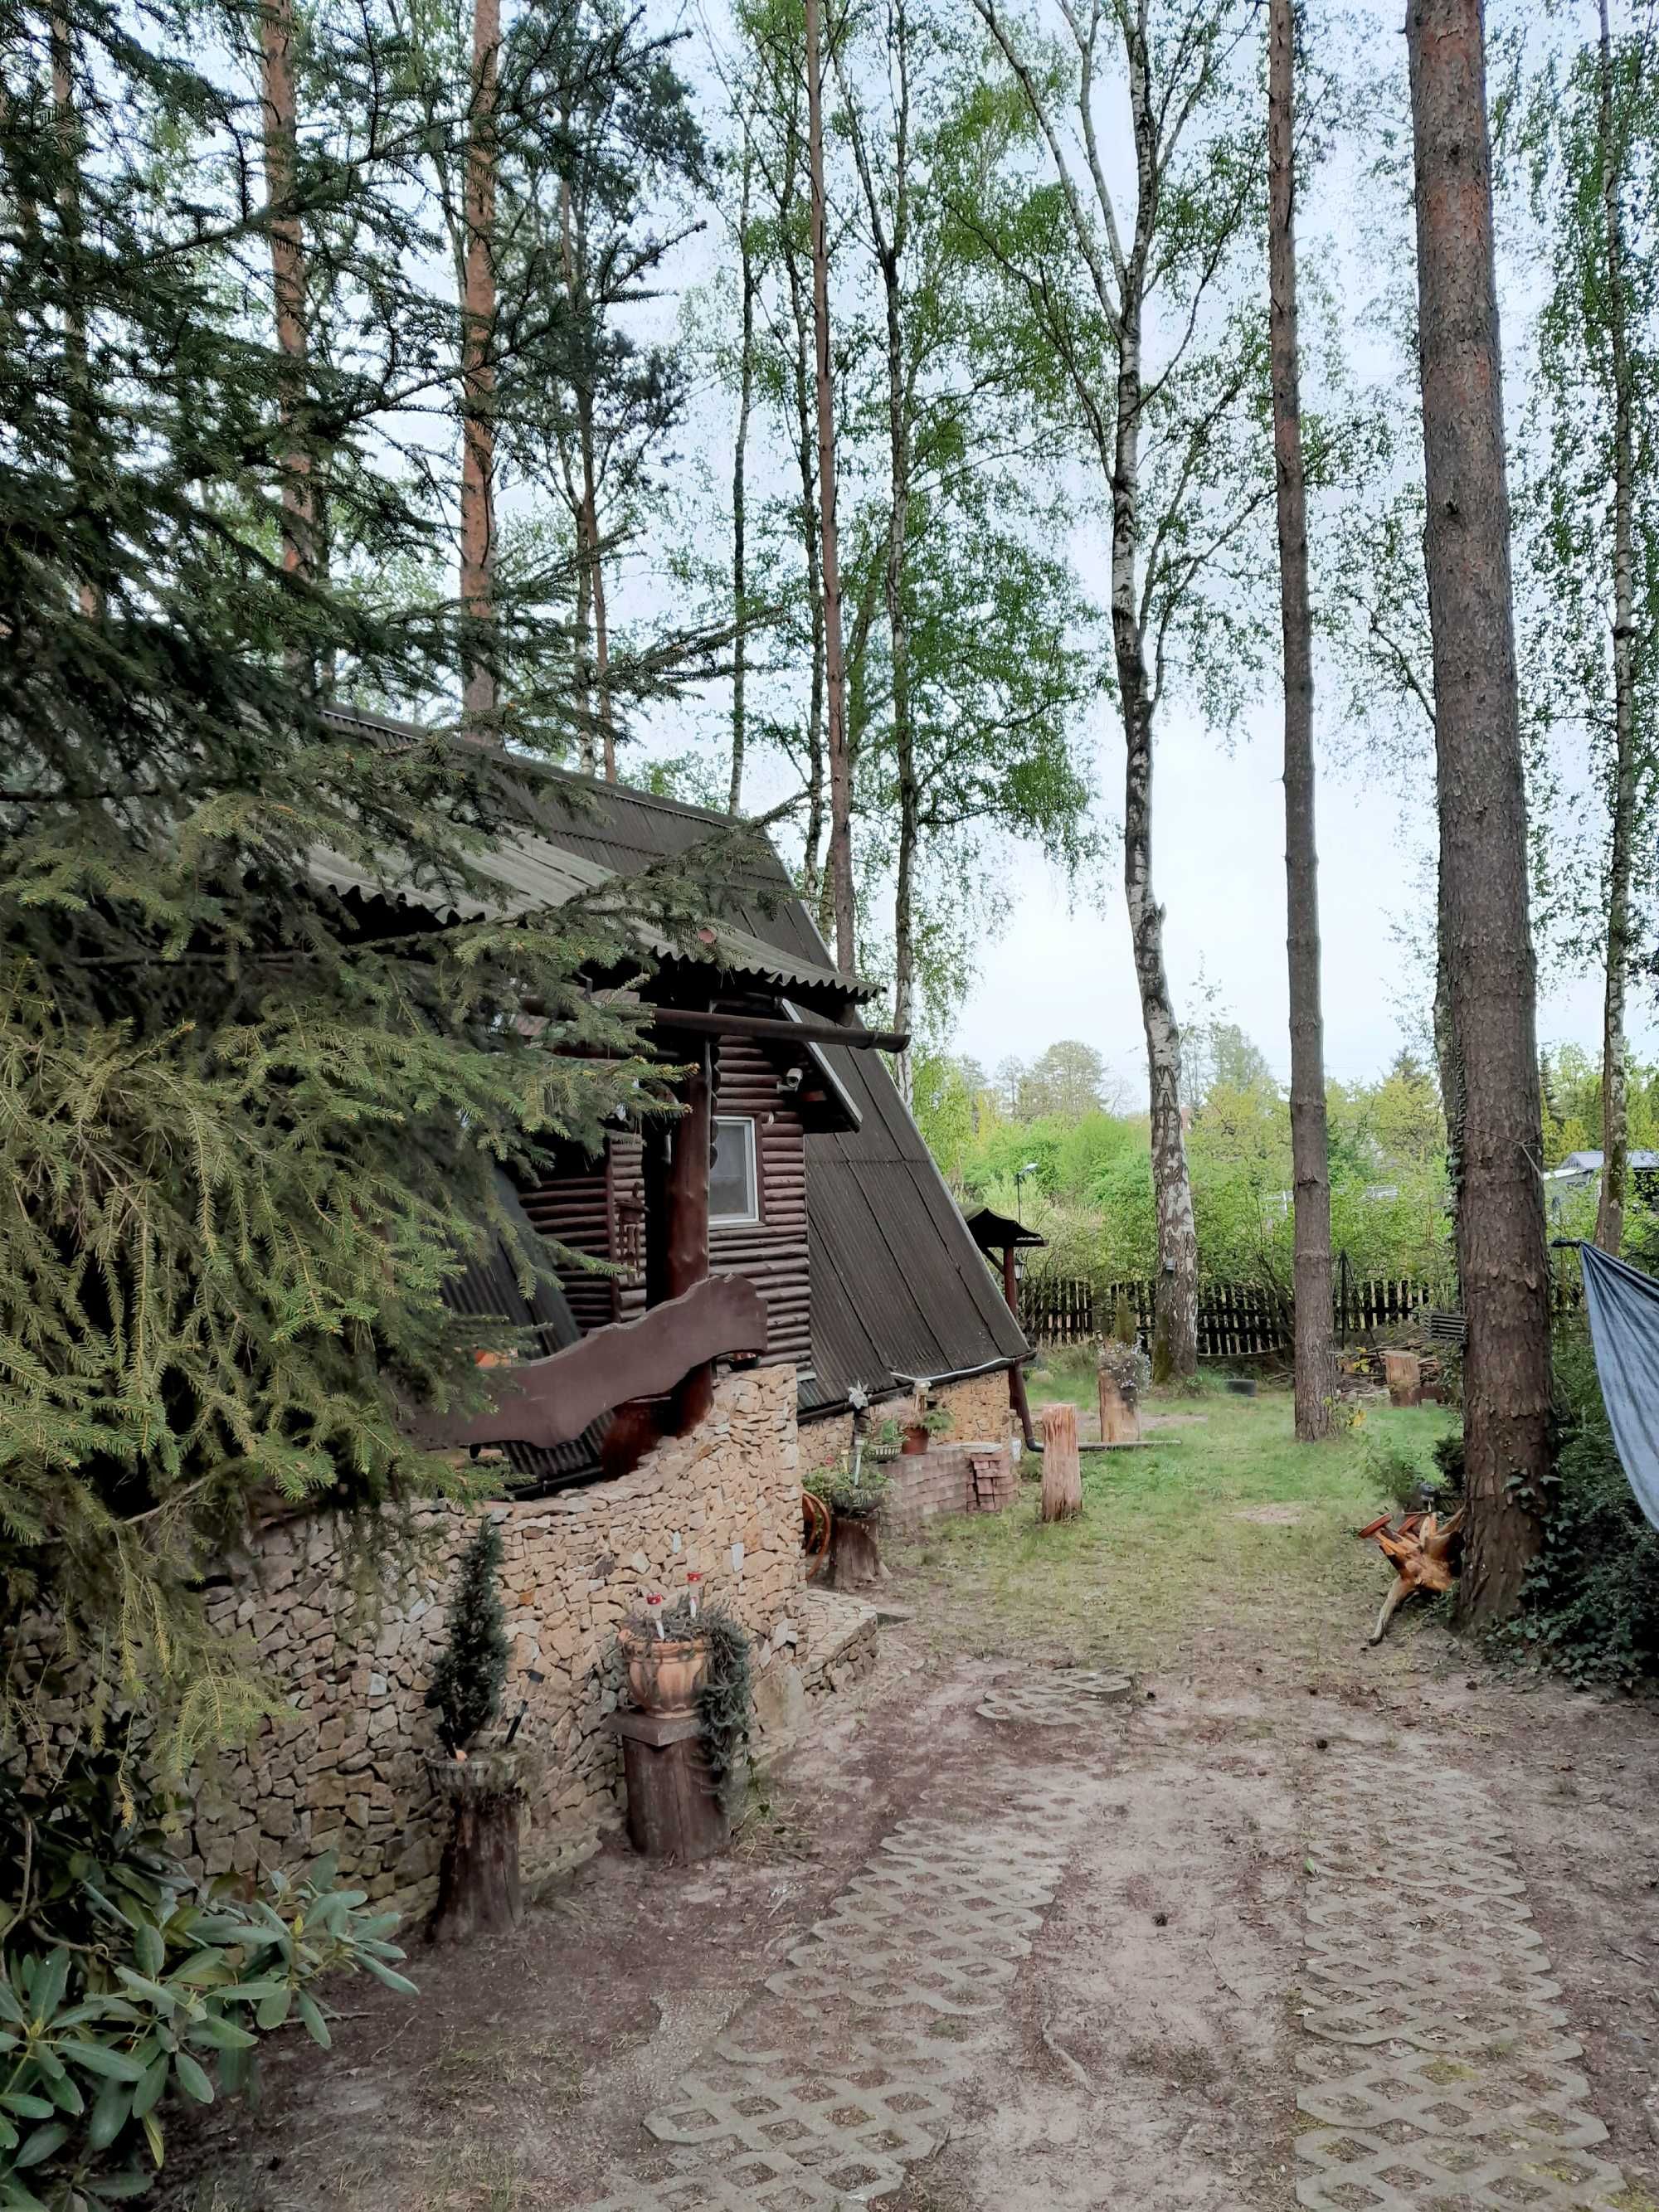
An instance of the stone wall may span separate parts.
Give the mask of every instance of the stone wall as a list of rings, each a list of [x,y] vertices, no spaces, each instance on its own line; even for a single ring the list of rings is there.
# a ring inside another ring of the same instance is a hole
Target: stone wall
[[[1014,1431],[1006,1368],[999,1368],[985,1375],[939,1385],[931,1395],[952,1414],[948,1440],[951,1442],[985,1441],[1006,1446]],[[833,1462],[850,1451],[852,1418],[848,1413],[808,1421],[800,1431],[801,1468],[805,1472]],[[902,1419],[912,1401],[906,1395],[881,1401],[872,1411],[872,1419]]]
[[[533,1501],[492,1504],[504,1537],[503,1590],[512,1652],[501,1711],[508,1719],[529,1701],[520,1739],[546,1750],[546,1773],[528,1809],[522,1848],[526,1874],[539,1878],[586,1855],[620,1814],[621,1757],[600,1723],[619,1700],[615,1630],[647,1589],[676,1589],[698,1568],[710,1593],[726,1598],[757,1638],[757,1665],[782,1670],[805,1662],[794,1369],[781,1364],[721,1379],[708,1419],[686,1437],[664,1442],[628,1476]],[[252,1637],[265,1671],[289,1687],[291,1716],[204,1773],[198,1795],[192,1844],[209,1872],[297,1862],[331,1847],[371,1893],[411,1914],[431,1903],[442,1838],[441,1820],[422,1761],[436,1741],[423,1698],[443,1637],[445,1593],[477,1516],[448,1509],[428,1517],[438,1540],[428,1567],[374,1625],[356,1631],[334,1525],[323,1516],[287,1522],[267,1531],[240,1575],[210,1604],[216,1626]]]

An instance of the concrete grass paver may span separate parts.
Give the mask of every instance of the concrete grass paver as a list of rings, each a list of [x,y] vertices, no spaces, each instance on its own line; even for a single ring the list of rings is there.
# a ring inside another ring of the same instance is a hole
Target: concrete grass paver
[[[1620,2170],[1595,2154],[1607,2130],[1589,2108],[1580,2045],[1571,2038],[1519,1873],[1489,1795],[1474,1776],[1414,1762],[1408,1773],[1368,1749],[1322,1760],[1310,1796],[1301,2093],[1297,2203],[1313,2212],[1585,2212],[1627,2202]]]

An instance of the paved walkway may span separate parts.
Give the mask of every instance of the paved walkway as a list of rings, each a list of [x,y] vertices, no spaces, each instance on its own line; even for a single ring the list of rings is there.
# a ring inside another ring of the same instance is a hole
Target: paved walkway
[[[1502,2212],[1614,2206],[1625,2185],[1620,2171],[1595,2154],[1607,2131],[1588,2107],[1588,2082],[1572,2064],[1582,2054],[1553,1999],[1559,1993],[1499,1820],[1483,1787],[1468,1775],[1364,1752],[1322,1760],[1310,1804],[1302,2075],[1297,2111],[1315,2124],[1298,2135],[1298,2203],[1320,2212],[1362,2212],[1368,2207]]]
[[[1097,1767],[1100,1734],[1126,1713],[1121,1680],[1075,1669],[1005,1676],[976,1708],[986,1747],[980,1778],[986,1819],[910,1818],[897,1826],[645,2124],[646,2145],[588,2212],[844,2212],[890,2195],[949,2138],[971,2084],[975,2128],[998,2099],[999,2026],[1066,1870],[1083,1895],[1101,1872],[1097,1808],[1083,1778]],[[1358,1745],[1320,1756],[1304,1802],[1305,1954],[1301,1979],[1297,2203],[1314,2212],[1621,2212],[1622,2175],[1596,2153],[1604,2141],[1517,1871],[1486,1791],[1467,1774],[1395,1761]],[[1068,2200],[1117,2210],[1109,2135],[1077,2150],[1099,2179],[1067,2174]],[[1084,2114],[1105,2118],[1085,2081]],[[1063,2167],[1063,2137],[1048,2147]]]

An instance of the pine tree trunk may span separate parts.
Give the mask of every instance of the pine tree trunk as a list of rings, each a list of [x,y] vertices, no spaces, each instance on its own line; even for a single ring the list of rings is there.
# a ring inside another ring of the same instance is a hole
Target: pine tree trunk
[[[77,503],[82,513],[85,538],[90,543],[98,534],[93,512],[93,408],[87,323],[82,291],[82,229],[80,179],[83,145],[75,82],[73,35],[68,21],[54,12],[50,27],[53,105],[62,168],[58,199],[61,219],[64,254],[64,323],[67,396],[74,433],[72,446]],[[76,591],[81,612],[91,620],[100,617],[106,607],[102,589],[83,575]],[[289,126],[292,129],[292,95],[290,84]]]
[[[462,616],[471,634],[471,649],[464,654],[463,705],[473,737],[489,738],[495,703],[495,676],[480,651],[480,629],[494,619],[494,346],[496,301],[494,246],[495,188],[495,106],[501,30],[501,0],[474,0],[471,100],[465,186],[465,245],[462,331],[462,456],[459,595]]]
[[[856,967],[855,925],[851,842],[851,762],[847,730],[837,524],[827,210],[823,135],[822,76],[818,0],[805,0],[805,59],[808,104],[808,149],[817,434],[817,472],[825,652],[826,744],[830,789],[829,867],[835,927],[835,953],[838,969],[850,975]]]
[[[276,343],[283,367],[277,391],[280,417],[288,445],[282,461],[283,565],[288,572],[307,581],[313,574],[313,538],[309,459],[302,435],[307,337],[305,255],[301,221],[291,204],[295,186],[297,114],[292,50],[295,30],[292,0],[267,0],[261,17],[261,57],[264,166],[268,203],[278,210],[269,224]]]
[[[1332,1433],[1337,1376],[1333,1324],[1330,1200],[1323,1065],[1313,727],[1314,684],[1304,459],[1301,427],[1294,206],[1294,0],[1271,0],[1269,33],[1270,341],[1285,684],[1285,769],[1291,1067],[1290,1107],[1294,1186],[1295,1433],[1300,1441],[1322,1441]]]
[[[1410,0],[1407,31],[1416,166],[1420,365],[1427,496],[1426,555],[1435,676],[1438,797],[1450,1022],[1462,1089],[1463,1154],[1457,1243],[1467,1328],[1464,1370],[1466,1480],[1469,1515],[1461,1610],[1482,1622],[1511,1612],[1541,1536],[1538,1512],[1548,1467],[1549,1334],[1535,1025],[1535,981],[1528,921],[1527,832],[1514,639],[1481,7],[1479,0]]]
[[[740,810],[746,745],[746,453],[754,385],[754,337],[756,282],[750,237],[752,156],[745,128],[738,237],[742,301],[738,413],[734,442],[732,471],[732,612],[734,627],[731,759],[727,811],[735,817]]]
[[[807,811],[802,868],[802,899],[816,919],[819,911],[824,884],[822,858],[824,825],[824,763],[825,626],[820,565],[822,542],[819,522],[815,436],[811,416],[811,380],[807,356],[810,312],[793,254],[786,248],[785,263],[789,280],[795,333],[794,384],[797,453],[802,490],[801,514],[811,635],[811,661],[807,726]]]
[[[1628,1171],[1628,1118],[1625,993],[1632,955],[1632,871],[1636,811],[1635,706],[1635,595],[1633,530],[1635,434],[1622,199],[1626,137],[1614,126],[1613,61],[1607,0],[1600,0],[1600,130],[1606,229],[1607,318],[1613,368],[1614,424],[1613,667],[1615,747],[1612,785],[1602,1059],[1602,1176],[1595,1237],[1599,1248],[1616,1255],[1621,1245]]]

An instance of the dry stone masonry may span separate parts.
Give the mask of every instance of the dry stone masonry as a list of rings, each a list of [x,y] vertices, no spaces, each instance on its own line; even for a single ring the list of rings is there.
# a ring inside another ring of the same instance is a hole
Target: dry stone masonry
[[[665,1442],[626,1477],[532,1501],[493,1504],[504,1535],[503,1592],[512,1653],[501,1711],[509,1718],[526,1705],[521,1739],[545,1750],[545,1774],[527,1813],[522,1847],[527,1875],[537,1880],[587,1855],[619,1813],[620,1755],[600,1726],[622,1692],[615,1630],[647,1589],[678,1589],[696,1568],[708,1592],[727,1598],[756,1638],[762,1711],[798,1710],[806,1654],[801,1588],[799,1468],[793,1368],[783,1364],[723,1378],[707,1420],[685,1437]],[[267,1529],[238,1576],[210,1607],[216,1627],[252,1638],[265,1671],[289,1686],[289,1711],[242,1752],[222,1757],[199,1779],[192,1843],[208,1871],[246,1871],[337,1848],[345,1870],[405,1913],[423,1910],[434,1893],[443,1822],[422,1763],[436,1741],[423,1698],[443,1637],[445,1595],[477,1516],[447,1509],[426,1518],[434,1550],[412,1587],[358,1625],[337,1528],[326,1516],[292,1520]]]

